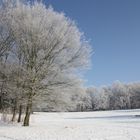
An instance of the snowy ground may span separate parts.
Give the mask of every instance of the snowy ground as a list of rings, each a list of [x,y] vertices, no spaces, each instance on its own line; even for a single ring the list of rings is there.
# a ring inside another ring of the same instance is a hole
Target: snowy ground
[[[1,123],[0,124],[0,140],[140,140],[140,110],[131,110],[121,111],[117,110],[119,111],[109,111],[93,112],[71,113],[34,113],[34,115],[32,115],[31,122],[31,126],[29,127],[23,127],[20,125],[9,125]]]

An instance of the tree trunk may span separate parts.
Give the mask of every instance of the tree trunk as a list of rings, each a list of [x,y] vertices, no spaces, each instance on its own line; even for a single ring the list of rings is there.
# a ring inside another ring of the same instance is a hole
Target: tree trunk
[[[4,104],[3,99],[4,95],[3,90],[4,83],[2,83],[0,94],[1,94],[0,97],[0,109],[3,113],[4,106],[3,108]]]
[[[15,99],[13,110],[13,114],[12,119],[11,121],[15,121],[17,108],[17,100]]]
[[[16,117],[16,109],[14,107],[12,119],[11,121],[14,122]]]
[[[30,116],[32,109],[32,99],[31,96],[28,100],[27,107],[26,108],[26,112],[24,120],[23,126],[29,126]]]
[[[1,94],[0,99],[0,110],[3,111],[3,96]]]
[[[18,122],[21,122],[22,110],[22,105],[19,106],[19,111]]]

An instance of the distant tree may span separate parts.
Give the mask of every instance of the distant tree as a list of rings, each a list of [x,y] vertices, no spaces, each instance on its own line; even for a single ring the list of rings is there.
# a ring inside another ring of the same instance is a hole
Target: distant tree
[[[99,100],[98,94],[99,96],[98,91],[99,90],[95,87],[89,87],[88,89],[87,87],[86,93],[87,91],[87,96],[91,97],[90,98],[91,106],[91,110],[97,110],[98,108],[99,102],[98,98]]]
[[[127,85],[129,89],[129,93],[130,103],[132,109],[139,108],[140,108],[140,83],[131,83]]]
[[[128,94],[126,86],[122,83],[118,81],[119,82],[115,82],[112,86],[112,98],[114,98],[113,105],[114,103],[114,108],[117,109],[124,109],[128,108],[128,99],[127,98]]]

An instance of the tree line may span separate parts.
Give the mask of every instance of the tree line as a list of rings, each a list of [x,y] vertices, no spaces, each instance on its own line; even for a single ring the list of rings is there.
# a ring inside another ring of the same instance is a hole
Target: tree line
[[[68,94],[70,96],[67,98],[63,98],[64,102],[65,101],[67,102],[65,104],[61,104],[59,101],[57,105],[56,104],[52,104],[48,102],[44,99],[44,100],[42,103],[38,104],[38,106],[33,109],[36,111],[66,111],[70,112],[85,111],[91,111],[110,110],[130,109],[136,109],[140,108],[140,83],[138,82],[129,83],[127,84],[117,81],[118,82],[114,82],[112,85],[108,86],[94,87],[96,86],[89,87],[79,86],[75,91],[74,89],[72,93]]]
[[[93,87],[91,87],[87,88],[87,93],[89,96],[91,103],[90,110],[108,110],[125,109],[135,109],[140,108],[140,83],[138,82],[131,83],[125,84],[118,81],[116,82],[115,82],[110,86],[104,86],[99,88]]]

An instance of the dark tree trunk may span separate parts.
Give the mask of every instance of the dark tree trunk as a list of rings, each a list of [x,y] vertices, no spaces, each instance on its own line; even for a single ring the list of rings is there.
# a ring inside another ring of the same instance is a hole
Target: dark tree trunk
[[[17,108],[17,100],[15,99],[13,110],[13,114],[12,119],[11,121],[15,121]]]
[[[0,99],[0,109],[2,112],[3,108],[3,96],[1,94]]]
[[[21,122],[22,110],[22,105],[19,106],[19,111],[18,122]]]
[[[1,89],[0,94],[1,92],[0,99],[0,109],[3,113],[4,105],[3,99],[4,95],[3,90],[4,83],[2,83]]]
[[[0,93],[1,94],[0,97],[1,95],[0,102],[0,109],[3,113],[4,109],[4,101],[3,100],[4,94],[3,90],[6,83],[6,78],[5,74],[2,74],[2,77],[1,77],[3,81],[1,86]],[[4,68],[5,68],[8,56],[8,53],[5,58],[4,64]]]
[[[24,120],[23,126],[29,126],[30,116],[30,115],[32,111],[32,100],[31,96],[28,100],[28,102],[26,108],[26,112]]]

